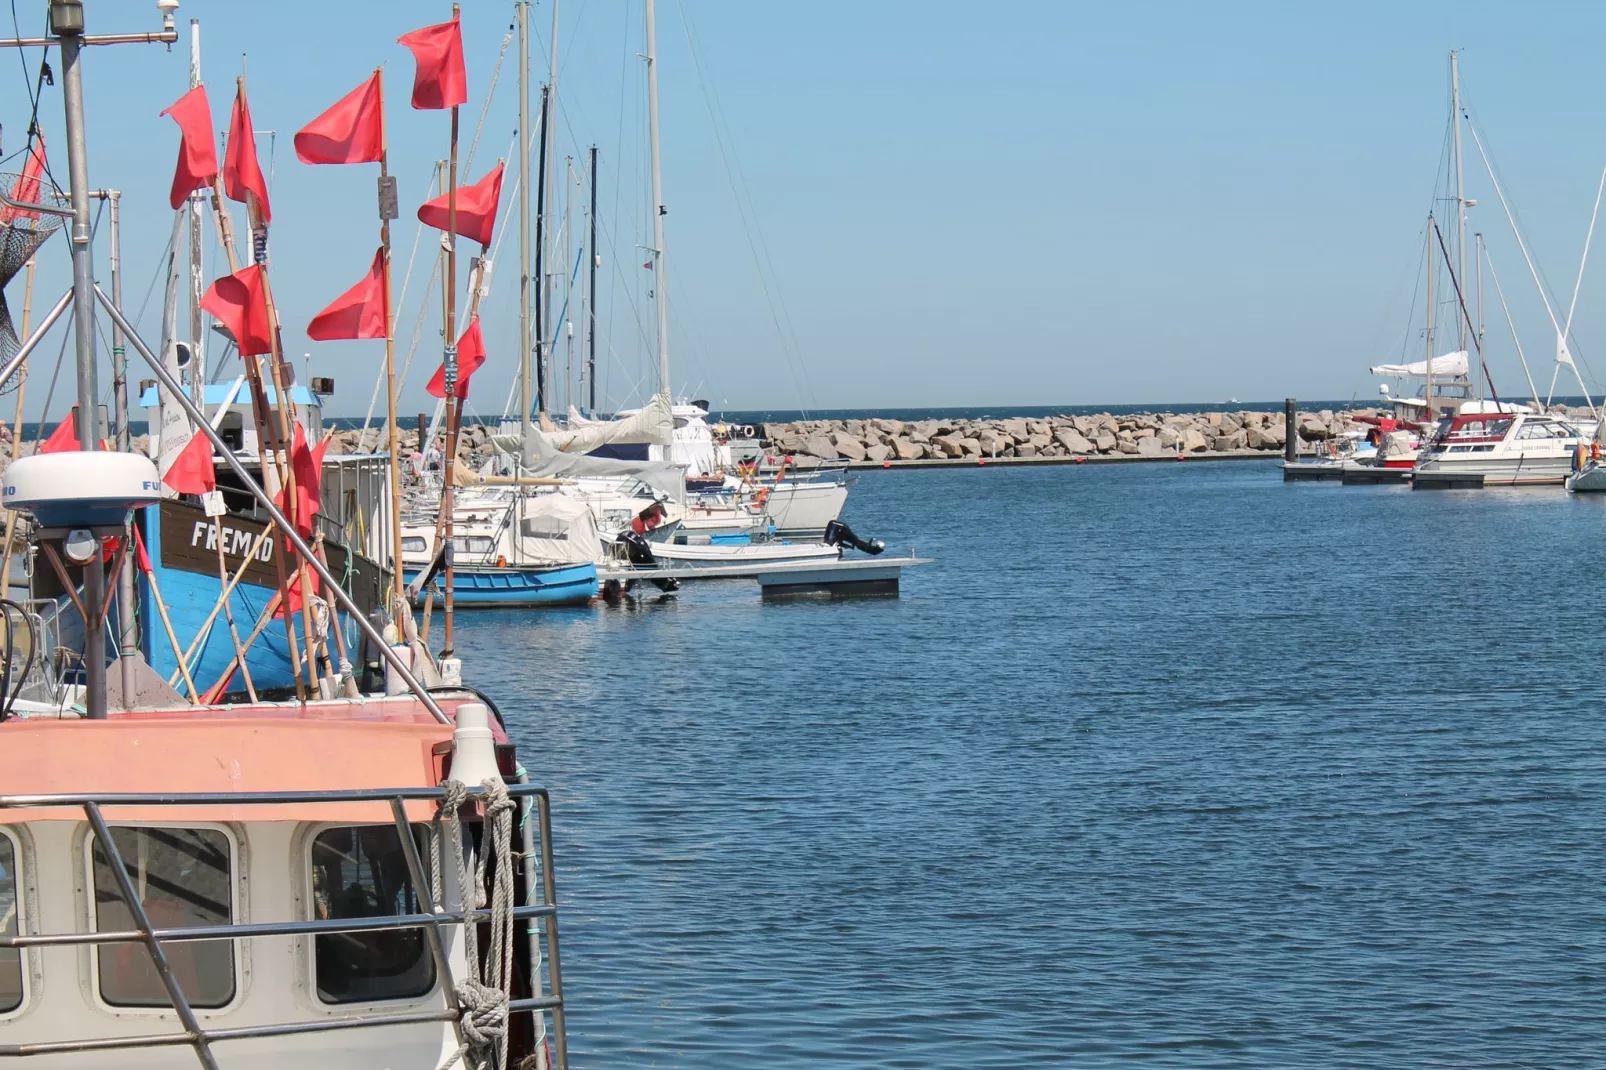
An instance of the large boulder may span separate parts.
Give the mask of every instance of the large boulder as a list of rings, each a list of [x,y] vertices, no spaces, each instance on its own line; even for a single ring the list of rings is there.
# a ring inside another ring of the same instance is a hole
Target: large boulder
[[[956,434],[946,434],[935,437],[932,441],[932,446],[941,451],[942,455],[949,458],[959,458],[964,456],[966,452],[965,442],[975,440],[967,440]]]
[[[897,436],[893,443],[893,450],[898,460],[906,461],[922,459],[926,454],[926,447],[907,438]]]
[[[1299,437],[1306,441],[1317,441],[1326,440],[1332,437],[1333,433],[1329,425],[1317,417],[1309,414],[1304,414],[1299,418],[1298,433]]]
[[[1194,453],[1208,451],[1209,444],[1197,428],[1189,427],[1183,434],[1180,446],[1182,452]]]
[[[1158,437],[1152,435],[1136,439],[1135,443],[1136,453],[1140,456],[1151,458],[1157,458],[1163,455],[1166,451]]]
[[[837,453],[844,458],[855,461],[862,461],[866,459],[866,448],[863,442],[854,435],[839,432],[832,436]]]
[[[1000,425],[1000,430],[1006,435],[1017,441],[1022,441],[1028,438],[1030,433],[1027,421],[1021,417],[1003,420]]]
[[[890,447],[880,442],[865,448],[866,460],[876,463],[882,463],[889,459],[892,452]]]
[[[1090,454],[1096,452],[1096,447],[1078,431],[1070,427],[1057,430],[1054,437],[1064,449],[1073,454]]]
[[[805,454],[818,458],[828,460],[836,460],[839,455],[835,445],[825,434],[815,434],[804,440],[793,453]]]
[[[1181,444],[1182,434],[1175,426],[1168,423],[1157,431],[1155,438],[1158,443],[1163,449],[1174,450]]]
[[[1099,453],[1108,453],[1117,449],[1118,441],[1114,434],[1106,430],[1101,429],[1092,441]]]
[[[1013,439],[989,428],[981,432],[977,440],[984,455],[989,456],[999,456],[1006,449],[1014,445]]]

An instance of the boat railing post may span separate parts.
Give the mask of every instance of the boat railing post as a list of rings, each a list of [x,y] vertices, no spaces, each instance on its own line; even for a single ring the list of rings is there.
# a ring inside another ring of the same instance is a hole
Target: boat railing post
[[[1297,421],[1296,417],[1297,401],[1293,398],[1286,398],[1284,411],[1285,437],[1284,457],[1286,462],[1294,462],[1297,458]]]
[[[461,1020],[461,1012],[438,918],[439,905],[434,902],[431,884],[425,872],[401,797],[391,797],[390,805],[406,866],[422,911],[433,918],[424,931],[448,1007],[454,1012],[452,1023],[458,1046],[464,1043]],[[469,925],[471,906],[465,902],[463,925]]]
[[[140,900],[129,873],[98,805],[91,801],[84,803],[83,808],[96,840],[106,855],[116,881],[121,899],[144,937],[144,942],[173,1007],[190,1039],[201,1065],[208,1070],[219,1070],[208,1039],[175,976],[151,921]]]
[[[552,1010],[556,1070],[568,1070],[566,1039],[566,1023],[563,996],[556,907],[555,874],[553,863],[550,798],[545,789],[539,789],[534,793],[538,824],[543,905],[551,911],[545,918],[546,954],[550,992],[553,1000]]]

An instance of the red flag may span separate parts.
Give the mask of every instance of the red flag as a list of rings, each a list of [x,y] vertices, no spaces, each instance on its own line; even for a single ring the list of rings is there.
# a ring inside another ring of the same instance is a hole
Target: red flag
[[[177,493],[199,495],[215,490],[216,483],[212,444],[203,433],[197,433],[174,460],[161,479]]]
[[[305,164],[347,164],[380,161],[383,151],[382,85],[381,72],[376,70],[369,79],[317,117],[295,135],[294,146],[298,158]]]
[[[223,171],[225,193],[230,199],[248,203],[248,194],[256,198],[262,222],[271,222],[271,212],[266,184],[257,159],[253,128],[243,86],[238,90],[232,111]]]
[[[387,297],[384,276],[384,248],[377,251],[369,273],[359,282],[328,306],[313,319],[307,329],[308,336],[315,340],[386,338],[388,317]]]
[[[288,612],[293,618],[300,615],[304,602],[301,591],[300,575],[305,572],[308,583],[308,593],[316,597],[319,593],[319,578],[314,570],[303,568],[292,573],[288,580],[288,596],[281,601],[272,619],[280,619]],[[287,553],[290,548],[286,546]]]
[[[450,22],[425,27],[402,36],[397,40],[414,54],[416,69],[411,103],[414,109],[429,110],[449,108],[466,102],[466,72],[464,64],[459,16],[455,14]]]
[[[36,132],[37,140],[32,144],[28,158],[24,164],[20,178],[9,194],[13,200],[39,204],[42,194],[42,178],[45,167],[45,149],[43,134]],[[18,219],[39,219],[39,213],[0,205],[0,224],[9,223]]]
[[[458,235],[477,241],[487,249],[491,243],[505,165],[500,161],[493,171],[475,184],[458,188],[456,206],[456,229]],[[448,228],[450,194],[446,193],[420,206],[417,216],[424,224],[444,231]]]
[[[261,265],[251,265],[232,275],[218,277],[202,298],[202,307],[213,314],[230,332],[243,356],[270,353],[272,349],[266,298],[261,276]]]
[[[42,454],[60,452],[77,451],[81,449],[80,443],[76,430],[76,406],[68,415],[39,446],[37,452]]]
[[[172,116],[181,129],[181,143],[170,195],[170,206],[178,209],[192,191],[209,185],[218,173],[217,155],[213,141],[213,128],[209,104],[204,86],[196,86],[160,114]]]
[[[484,364],[485,353],[478,314],[476,314],[458,342],[458,377],[454,396],[461,400],[468,398],[468,381],[470,376]],[[426,391],[434,397],[445,398],[445,367],[443,363],[426,386]]]
[[[309,449],[302,424],[296,423],[290,453],[291,463],[296,485],[296,508],[292,511],[286,506],[285,493],[282,488],[274,500],[281,510],[287,513],[298,531],[305,539],[312,536],[315,517],[321,505],[321,466],[328,443],[327,439],[321,440],[316,447]]]

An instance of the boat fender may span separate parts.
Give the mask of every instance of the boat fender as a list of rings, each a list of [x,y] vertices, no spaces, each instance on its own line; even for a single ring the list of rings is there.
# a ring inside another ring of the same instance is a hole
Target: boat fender
[[[1581,443],[1575,448],[1572,458],[1571,470],[1575,472],[1579,471],[1585,464],[1587,454],[1585,445]]]
[[[865,539],[859,536],[849,527],[839,520],[832,520],[827,525],[822,539],[827,545],[840,546],[845,544],[870,555],[878,555],[885,550],[885,542],[877,539]]]

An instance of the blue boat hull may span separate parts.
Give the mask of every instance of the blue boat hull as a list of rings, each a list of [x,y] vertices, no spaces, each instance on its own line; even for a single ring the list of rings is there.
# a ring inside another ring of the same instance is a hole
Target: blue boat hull
[[[216,569],[216,542],[207,543],[206,518],[200,510],[183,503],[167,502],[145,512],[143,529],[159,593],[180,649],[188,652],[218,600],[224,585]],[[284,622],[270,619],[247,651],[245,661],[256,691],[291,691],[296,684]],[[264,585],[278,548],[266,545],[230,596],[229,606],[241,643],[245,642],[276,592],[276,583]],[[141,572],[137,581],[143,652],[152,667],[184,693],[187,689],[178,674],[179,660],[157,608],[151,581]],[[196,654],[186,662],[195,687],[203,693],[223,679],[236,655],[226,616],[220,612],[209,626]],[[346,569],[346,554],[338,547],[327,547],[333,574],[346,577],[347,590],[365,611],[378,604],[387,578],[377,565],[355,554]],[[227,516],[224,529],[241,533],[225,543],[225,561],[231,577],[261,526]],[[363,637],[348,615],[339,614],[348,658],[360,670]],[[244,677],[236,669],[224,693],[244,693]],[[203,554],[210,549],[211,573],[199,571]],[[303,645],[300,621],[296,620],[297,646]],[[188,535],[193,545],[182,545]]]
[[[599,580],[596,568],[591,564],[524,568],[514,567],[454,567],[453,600],[455,606],[503,607],[566,606],[587,604],[599,591]],[[407,581],[411,582],[420,574],[418,569],[403,571]],[[437,577],[436,583],[444,583],[444,575]]]

